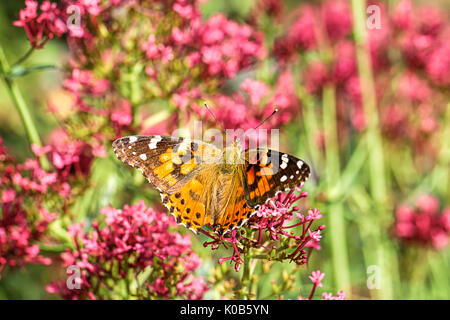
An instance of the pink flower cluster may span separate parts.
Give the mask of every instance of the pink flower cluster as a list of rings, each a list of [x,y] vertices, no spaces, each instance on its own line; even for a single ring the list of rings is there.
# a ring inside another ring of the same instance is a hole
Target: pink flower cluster
[[[65,181],[69,179],[69,177],[75,177],[88,176],[94,155],[101,156],[105,156],[103,148],[95,144],[95,143],[91,146],[81,141],[74,140],[64,129],[56,129],[49,135],[49,144],[43,147],[32,145],[32,149],[36,156],[39,157],[45,156],[50,160],[56,172],[53,174],[57,176],[59,181]],[[66,189],[71,190],[68,185]],[[63,196],[67,196],[67,194],[60,194]]]
[[[199,11],[197,1],[176,0],[166,6],[165,10],[169,11],[171,9],[178,14],[179,22],[171,29],[170,36],[157,37],[154,33],[151,33],[141,47],[145,52],[147,58],[152,60],[159,59],[164,65],[174,59],[185,58],[189,68],[199,67],[204,78],[211,76],[220,79],[220,77],[230,78],[240,70],[249,66],[257,59],[263,58],[266,54],[262,45],[262,34],[255,32],[249,25],[240,25],[221,14],[214,15],[204,22]],[[155,74],[153,70],[147,73]],[[154,63],[152,67],[158,67]]]
[[[81,224],[76,224],[70,227],[70,233],[73,237],[74,249],[68,250],[60,256],[65,267],[74,266],[79,268],[81,277],[78,281],[80,288],[71,290],[66,285],[66,281],[52,283],[46,290],[52,293],[57,293],[66,299],[77,299],[84,298],[99,299],[112,298],[114,283],[122,279],[127,279],[128,283],[136,282],[140,274],[151,267],[151,271],[145,283],[136,288],[127,287],[131,295],[140,298],[169,298],[200,299],[208,289],[202,277],[194,277],[193,273],[199,266],[202,260],[191,250],[191,239],[190,235],[183,236],[175,232],[169,232],[169,228],[176,225],[173,217],[146,207],[145,202],[141,201],[133,206],[125,205],[124,209],[116,209],[109,207],[102,209],[101,213],[104,217],[104,222],[92,222],[93,232],[83,232]]]
[[[239,271],[242,263],[244,263],[242,256],[249,252],[249,248],[265,248],[269,252],[268,259],[281,261],[287,259],[298,264],[307,264],[310,252],[313,248],[320,249],[320,245],[321,233],[325,226],[321,225],[317,227],[312,227],[312,223],[322,218],[319,209],[308,210],[307,216],[302,215],[298,206],[292,205],[298,200],[307,197],[307,192],[301,192],[301,187],[296,187],[288,193],[280,193],[274,198],[264,205],[248,220],[246,231],[236,229],[222,236],[209,233],[201,229],[201,232],[213,239],[204,243],[204,247],[211,246],[212,250],[218,249],[220,245],[228,243],[232,245],[233,249],[233,254],[228,257],[223,257],[219,258],[219,264],[228,261],[234,264],[236,271]],[[299,231],[299,234],[297,234],[291,230]],[[309,253],[305,250],[310,247]],[[294,223],[290,224],[293,220],[297,220]],[[300,194],[293,193],[295,190]]]
[[[43,264],[47,265],[51,263],[51,259],[40,255],[39,242],[46,232],[48,224],[57,218],[57,214],[49,212],[45,207],[43,201],[50,189],[57,192],[64,192],[67,186],[59,182],[55,173],[48,173],[41,169],[36,160],[28,160],[23,164],[14,165],[11,158],[7,154],[1,138],[0,139],[0,202],[1,206],[0,225],[0,277],[2,271],[6,266],[15,267],[21,267],[28,263]]]
[[[19,14],[19,20],[15,21],[14,26],[23,27],[33,48],[43,48],[43,47],[47,41],[55,37],[61,37],[67,30],[66,24],[61,16],[61,11],[57,6],[57,4],[46,0],[39,6],[38,2],[33,0],[25,0],[26,8],[21,10]],[[38,13],[38,8],[41,11]]]
[[[440,211],[440,202],[436,197],[429,195],[422,195],[417,198],[414,208],[408,205],[402,205],[396,208],[396,221],[394,225],[394,233],[397,238],[406,243],[412,243],[432,247],[436,249],[441,249],[448,246],[450,239],[450,207]]]
[[[266,54],[262,45],[263,38],[261,33],[257,33],[249,25],[240,25],[234,21],[228,20],[223,14],[217,14],[210,18],[196,30],[196,34],[190,34],[188,43],[192,43],[196,44],[195,52],[189,54],[190,67],[203,64],[206,72],[210,75],[221,75],[227,78],[234,76],[240,70],[250,66],[255,60],[263,58]],[[191,24],[199,22],[193,21]]]

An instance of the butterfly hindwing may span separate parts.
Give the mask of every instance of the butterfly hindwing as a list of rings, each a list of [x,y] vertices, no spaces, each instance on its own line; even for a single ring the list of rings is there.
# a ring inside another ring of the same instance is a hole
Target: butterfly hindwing
[[[202,197],[204,193],[205,182],[201,174],[193,178],[183,187],[177,191],[171,194],[161,192],[161,198],[163,203],[175,218],[177,223],[181,224],[195,232],[196,232],[204,225],[211,224],[211,215],[207,214],[206,210],[205,201],[203,201]]]
[[[224,233],[229,230],[240,227],[255,212],[255,209],[249,207],[246,202],[244,195],[244,187],[241,183],[233,193],[233,195],[223,213],[223,215],[219,216],[217,220],[213,229],[220,234]]]
[[[274,197],[277,192],[287,190],[300,185],[308,179],[310,172],[309,166],[303,161],[291,155],[268,149],[251,149],[244,152],[246,167],[244,181],[245,195],[245,199],[248,206],[253,208],[264,203],[269,199]]]
[[[118,138],[113,143],[113,148],[118,158],[122,161],[140,170],[150,183],[157,187],[160,191],[170,194],[180,189],[184,186],[201,170],[204,160],[209,160],[211,157],[220,155],[220,150],[211,145],[201,141],[188,139],[179,137],[152,135],[145,136],[141,135]]]

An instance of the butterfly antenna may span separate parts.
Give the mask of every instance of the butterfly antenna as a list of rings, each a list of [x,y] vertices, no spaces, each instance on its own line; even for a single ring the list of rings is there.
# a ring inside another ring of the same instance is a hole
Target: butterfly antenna
[[[276,113],[278,112],[278,109],[275,109],[271,114],[262,121],[259,125],[254,128],[254,130],[255,130],[261,126],[262,125]]]
[[[204,102],[204,104],[208,111],[212,116],[216,122],[217,123],[218,123],[221,128],[222,128],[224,132],[226,131],[224,127],[222,125],[217,119],[212,111],[211,111],[206,102]]]

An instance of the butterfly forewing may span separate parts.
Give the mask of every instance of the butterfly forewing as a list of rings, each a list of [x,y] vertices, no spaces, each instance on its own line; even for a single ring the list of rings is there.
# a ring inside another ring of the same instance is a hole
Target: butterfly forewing
[[[244,180],[245,198],[248,206],[253,208],[264,203],[269,199],[274,197],[278,191],[285,191],[300,185],[307,180],[310,174],[310,168],[305,162],[293,156],[268,149],[251,149],[244,152],[246,164],[245,176]]]
[[[200,171],[205,160],[210,161],[212,156],[220,156],[221,151],[209,144],[196,140],[192,140],[180,137],[152,135],[146,136],[140,135],[119,138],[113,142],[113,146],[115,153],[120,160],[140,170],[150,183],[157,187],[160,191],[171,194],[184,186]]]

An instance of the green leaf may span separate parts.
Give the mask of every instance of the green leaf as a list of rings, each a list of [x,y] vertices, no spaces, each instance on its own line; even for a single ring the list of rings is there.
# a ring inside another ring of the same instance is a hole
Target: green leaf
[[[12,67],[11,71],[7,74],[5,76],[10,79],[18,78],[26,75],[30,73],[35,71],[39,71],[49,69],[54,69],[57,67],[54,65],[40,65],[28,67],[23,67],[22,65],[18,65]]]

